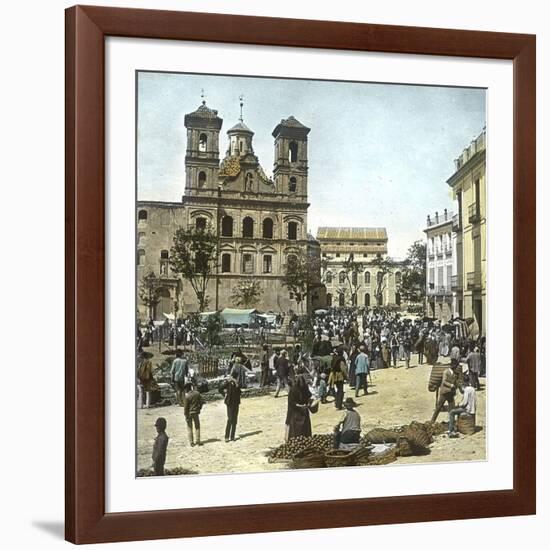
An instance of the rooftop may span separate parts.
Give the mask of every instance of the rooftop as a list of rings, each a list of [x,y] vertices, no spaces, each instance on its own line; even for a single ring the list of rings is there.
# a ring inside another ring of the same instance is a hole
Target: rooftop
[[[361,240],[387,240],[387,235],[386,228],[362,227],[319,227],[317,233],[317,239],[329,239],[352,240],[356,241]]]

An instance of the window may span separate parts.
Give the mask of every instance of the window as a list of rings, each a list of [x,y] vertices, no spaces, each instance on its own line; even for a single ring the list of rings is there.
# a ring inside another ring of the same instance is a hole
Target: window
[[[296,142],[292,141],[289,145],[289,161],[291,162],[295,162],[299,159],[297,159],[298,155],[298,145]]]
[[[201,133],[199,137],[199,151],[202,152],[206,152],[207,148],[207,135],[203,133]]]
[[[168,275],[169,271],[169,251],[167,250],[161,250],[160,257],[160,274],[166,276]]]
[[[230,216],[224,216],[222,219],[222,236],[227,237],[232,237],[233,235],[233,218]]]
[[[273,221],[271,218],[267,218],[263,220],[262,233],[262,237],[265,238],[272,239],[273,237]]]
[[[396,293],[395,295],[395,299],[396,305],[400,306],[401,304],[401,298],[400,293]]]
[[[263,273],[271,273],[272,271],[272,256],[270,255],[264,255],[263,258]]]
[[[254,228],[254,222],[252,218],[250,217],[245,217],[243,220],[243,225],[242,236],[245,238],[253,238]]]
[[[365,284],[369,285],[371,282],[371,275],[369,271],[366,271],[364,275]]]
[[[335,256],[336,257],[340,257],[340,253],[336,253]]]
[[[242,154],[243,150],[243,143],[240,139],[239,141],[239,150]]]
[[[195,226],[197,231],[204,231],[206,228],[207,222],[206,218],[202,217],[197,217],[195,221]]]
[[[289,181],[289,192],[293,193],[296,192],[297,188],[297,181],[295,177],[291,177]]]
[[[242,257],[242,272],[246,274],[253,274],[254,272],[254,266],[253,255],[250,253],[244,253]]]
[[[137,236],[137,242],[138,246],[143,246],[145,241],[146,235],[144,232],[139,232]]]
[[[377,284],[380,285],[382,283],[384,275],[383,272],[379,271],[377,274]]]
[[[366,307],[370,307],[370,295],[369,293],[365,293],[364,300],[364,304]]]
[[[221,272],[224,273],[229,273],[231,270],[231,255],[228,253],[224,253],[223,255],[222,253]]]
[[[206,174],[204,171],[200,171],[198,175],[198,184],[199,188],[203,188],[205,186],[206,182]]]
[[[396,272],[395,275],[395,283],[396,285],[400,285],[401,283],[401,274],[400,272]]]
[[[344,307],[345,303],[345,297],[343,292],[341,292],[340,294],[339,292],[338,302],[339,300],[339,305],[340,307]]]
[[[253,177],[252,173],[247,173],[245,179],[245,190],[248,191],[252,191],[253,189]]]
[[[344,273],[343,271],[339,273],[339,284],[344,284],[346,281],[345,271]]]
[[[357,286],[358,280],[357,272],[354,271],[352,274],[352,285]],[[352,305],[357,305],[355,304],[354,304]]]
[[[326,283],[328,284],[332,284],[333,277],[332,272],[331,273],[330,271],[326,273]]]
[[[288,225],[288,239],[291,240],[296,240],[297,238],[297,232],[298,226],[297,222],[289,222]]]
[[[138,221],[143,222],[147,221],[148,217],[148,214],[146,210],[140,210],[138,213]]]
[[[326,296],[326,303],[327,307],[332,307],[332,295],[333,294],[329,293]]]
[[[137,252],[137,264],[138,266],[142,266],[145,265],[145,250],[141,249],[140,248]]]

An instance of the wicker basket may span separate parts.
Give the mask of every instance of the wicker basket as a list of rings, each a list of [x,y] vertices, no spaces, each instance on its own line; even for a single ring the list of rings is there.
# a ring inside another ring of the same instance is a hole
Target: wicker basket
[[[352,466],[356,465],[356,456],[353,451],[335,450],[331,450],[324,453],[324,459],[327,467],[335,467]]]
[[[475,421],[475,415],[465,413],[461,413],[458,419],[457,426],[457,431],[465,435],[472,435],[476,432]]]
[[[403,436],[407,438],[412,447],[415,454],[425,451],[429,446],[432,441],[432,437],[425,429],[414,427],[409,427],[404,431]]]
[[[450,366],[448,365],[434,365],[432,367],[428,383],[428,389],[430,392],[434,392],[440,387],[443,376],[443,372]]]
[[[297,469],[318,468],[322,468],[326,467],[325,460],[322,452],[312,449],[306,449],[302,451],[295,456],[292,462],[293,467]]]
[[[309,411],[313,414],[317,413],[319,408],[319,400],[315,399],[313,401],[312,399],[310,403],[308,406]]]
[[[396,454],[399,456],[411,456],[414,454],[412,446],[408,439],[405,437],[401,437],[397,440],[396,449]]]
[[[399,437],[397,433],[393,430],[389,430],[381,428],[376,428],[369,431],[366,435],[366,440],[371,443],[375,444],[390,443],[395,443]]]

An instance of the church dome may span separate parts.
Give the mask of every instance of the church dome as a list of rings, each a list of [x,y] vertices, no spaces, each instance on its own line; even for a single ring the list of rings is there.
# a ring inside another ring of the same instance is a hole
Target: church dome
[[[255,133],[249,129],[242,121],[240,121],[227,131],[228,134],[237,133],[247,133],[252,135]]]
[[[204,100],[201,105],[193,112],[185,115],[185,127],[203,127],[220,129],[222,124],[222,120],[218,115],[218,111],[207,107],[206,103]]]

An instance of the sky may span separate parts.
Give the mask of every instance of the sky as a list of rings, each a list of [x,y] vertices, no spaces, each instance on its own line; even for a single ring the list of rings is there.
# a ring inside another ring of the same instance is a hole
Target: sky
[[[388,234],[388,253],[395,258],[404,258],[408,248],[414,241],[423,238],[427,214],[454,208],[451,193],[446,181],[454,171],[454,160],[482,130],[486,122],[486,89],[331,81],[322,81],[213,75],[140,72],[138,78],[138,200],[180,201],[185,187],[185,140],[184,114],[194,111],[200,104],[203,89],[207,106],[217,110],[223,122],[220,138],[220,155],[224,156],[227,145],[226,131],[239,120],[239,95],[244,95],[243,119],[246,125],[254,132],[253,147],[265,172],[271,177],[274,154],[272,131],[282,119],[292,115],[311,129],[308,138],[309,173],[308,178],[308,229],[314,236],[319,226],[386,227]]]

